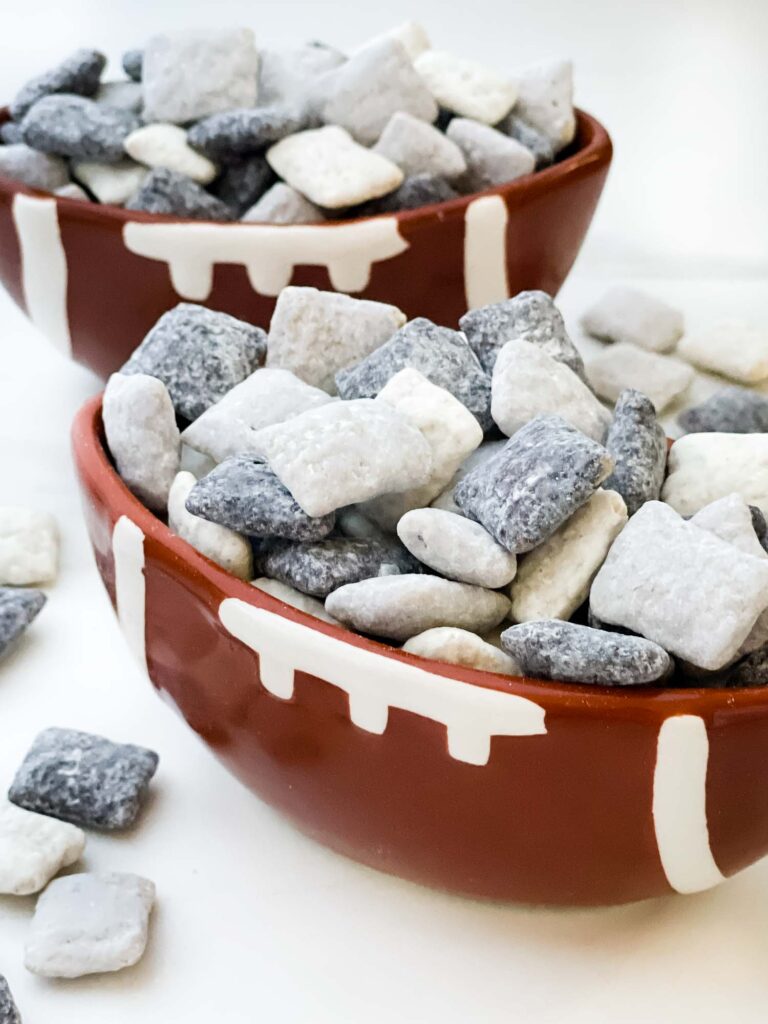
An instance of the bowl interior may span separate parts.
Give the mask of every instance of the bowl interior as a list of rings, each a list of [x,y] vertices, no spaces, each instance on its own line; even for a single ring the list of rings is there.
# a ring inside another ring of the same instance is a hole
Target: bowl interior
[[[323,622],[238,579],[215,564],[170,530],[166,523],[152,513],[128,490],[113,466],[105,443],[101,414],[101,395],[87,402],[76,418],[73,428],[73,443],[81,474],[116,515],[126,514],[142,531],[170,553],[179,574],[202,578],[225,598],[232,597],[283,616],[304,626],[384,657],[419,665],[435,675],[506,693],[512,693],[535,700],[545,692],[550,708],[553,704],[565,712],[594,715],[619,715],[637,719],[667,717],[674,714],[694,714],[710,718],[720,709],[732,712],[735,708],[765,708],[768,703],[768,687],[610,687],[507,676],[431,660],[407,653],[382,641],[359,635],[343,627]]]

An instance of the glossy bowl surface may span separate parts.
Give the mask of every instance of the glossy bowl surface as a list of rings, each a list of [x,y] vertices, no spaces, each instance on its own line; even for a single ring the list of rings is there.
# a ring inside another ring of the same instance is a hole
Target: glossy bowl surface
[[[252,790],[320,842],[368,865],[424,884],[476,897],[567,905],[611,904],[710,887],[768,853],[768,689],[627,689],[569,685],[496,675],[426,660],[316,620],[224,572],[181,540],[132,496],[116,474],[104,449],[99,398],[82,408],[73,427],[74,453],[95,560],[129,643],[156,688],[168,698],[205,742]]]
[[[579,111],[577,137],[569,152],[558,164],[489,191],[410,212],[315,225],[277,225],[195,222],[53,197],[0,177],[0,282],[54,344],[104,377],[119,368],[160,315],[181,300],[197,302],[267,327],[278,292],[289,283],[341,291],[398,305],[410,318],[419,315],[453,327],[465,310],[504,298],[523,289],[542,289],[554,295],[565,280],[583,241],[603,187],[613,151],[606,130],[590,115]]]

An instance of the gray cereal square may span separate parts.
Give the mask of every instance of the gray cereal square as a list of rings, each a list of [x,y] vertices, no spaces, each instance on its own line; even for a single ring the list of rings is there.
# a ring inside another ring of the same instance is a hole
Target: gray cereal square
[[[336,376],[337,390],[343,399],[374,398],[395,374],[406,367],[414,368],[434,384],[447,390],[473,413],[485,431],[493,425],[490,413],[491,391],[491,379],[482,367],[463,334],[445,327],[438,326],[423,317],[411,321],[362,361],[339,372]]]
[[[158,378],[166,385],[177,413],[188,420],[194,420],[235,386],[252,373],[263,360],[266,350],[266,335],[264,331],[224,313],[193,304],[182,303],[163,315],[147,335],[120,372],[124,374],[144,373]]]
[[[110,830],[120,830],[130,827],[135,822],[158,764],[158,755],[151,750],[129,744],[119,744],[99,736],[70,729],[48,728],[38,735],[15,775],[8,796],[13,803],[28,810],[58,818],[82,826]]]

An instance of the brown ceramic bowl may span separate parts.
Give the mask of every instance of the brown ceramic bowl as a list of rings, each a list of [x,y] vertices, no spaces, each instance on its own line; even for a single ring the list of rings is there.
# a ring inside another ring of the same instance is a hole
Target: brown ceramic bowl
[[[169,697],[190,725],[239,778],[316,840],[370,866],[425,884],[476,897],[554,904],[611,904],[710,887],[768,853],[768,689],[624,689],[569,685],[496,675],[426,660],[316,620],[226,573],[174,535],[127,490],[112,467],[103,443],[99,398],[83,407],[74,424],[73,443],[90,535],[99,570],[131,646],[155,686]]]
[[[577,139],[561,161],[549,168],[484,193],[404,213],[315,225],[274,225],[194,222],[53,197],[0,178],[0,278],[11,295],[54,344],[104,377],[121,366],[158,317],[181,300],[197,302],[267,327],[278,292],[289,283],[341,291],[398,305],[409,317],[420,315],[453,327],[466,309],[499,300],[524,289],[542,289],[554,295],[564,281],[576,257],[595,210],[611,160],[612,147],[605,129],[587,113],[579,112]]]

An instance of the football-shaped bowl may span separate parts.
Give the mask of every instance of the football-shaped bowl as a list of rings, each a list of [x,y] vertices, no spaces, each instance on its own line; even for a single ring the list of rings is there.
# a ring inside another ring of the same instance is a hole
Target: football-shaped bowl
[[[491,190],[412,211],[309,225],[198,222],[125,210],[37,192],[11,180],[0,178],[0,282],[54,344],[104,377],[121,366],[158,317],[182,300],[200,303],[267,327],[279,291],[289,283],[340,291],[397,305],[410,317],[418,315],[452,326],[467,309],[499,300],[525,289],[541,289],[555,295],[571,268],[593,216],[611,160],[611,143],[605,130],[592,116],[579,112],[577,138],[558,164]]]
[[[100,398],[83,407],[73,427],[74,452],[95,560],[130,646],[155,687],[166,694],[195,731],[242,781],[316,840],[363,863],[418,882],[475,897],[557,904],[610,904],[711,887],[768,852],[768,689],[626,689],[571,685],[497,675],[423,659],[308,616],[223,571],[176,536],[127,490],[112,466],[103,441]]]

